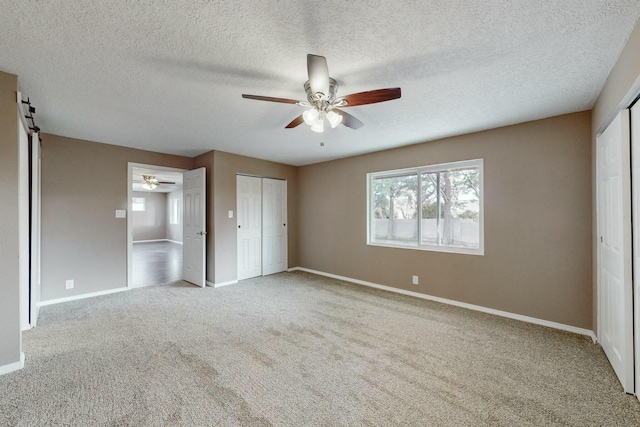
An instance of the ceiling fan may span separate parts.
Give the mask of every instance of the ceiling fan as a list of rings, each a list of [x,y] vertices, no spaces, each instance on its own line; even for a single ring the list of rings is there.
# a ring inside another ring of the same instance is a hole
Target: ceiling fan
[[[175,184],[175,182],[163,181],[159,181],[155,176],[149,175],[142,175],[143,179],[142,187],[145,189],[149,190],[153,190],[159,186],[161,184]]]
[[[307,101],[297,101],[291,99],[242,94],[243,98],[265,101],[300,105],[304,107],[310,107],[286,126],[287,129],[293,128],[304,122],[311,126],[311,130],[319,133],[324,132],[324,119],[326,118],[332,128],[341,124],[356,130],[364,125],[361,121],[340,108],[377,103],[401,98],[401,88],[390,88],[361,92],[341,97],[336,96],[338,85],[336,81],[329,76],[326,58],[322,56],[307,54],[308,79],[304,85],[307,96]]]

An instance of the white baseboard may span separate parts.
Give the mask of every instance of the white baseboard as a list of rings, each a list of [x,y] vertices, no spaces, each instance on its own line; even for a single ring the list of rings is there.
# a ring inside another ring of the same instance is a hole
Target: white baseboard
[[[121,287],[123,288],[118,288],[102,291],[84,294],[44,301],[42,301],[37,305],[44,306],[66,302],[99,296],[126,291],[133,288]]]
[[[166,241],[178,244],[183,245],[183,242],[173,240],[169,239],[165,239],[165,241]]]
[[[2,375],[22,369],[24,366],[25,360],[25,356],[23,352],[21,352],[20,355],[20,360],[17,362],[1,366],[0,367],[0,375]]]
[[[576,327],[559,323],[503,311],[466,303],[402,289],[387,286],[374,283],[309,269],[301,267],[288,268],[288,272],[302,271],[361,285],[401,294],[450,305],[503,317],[543,326],[587,336],[591,338],[595,344],[597,340],[595,333],[591,330]]]
[[[234,284],[238,284],[238,280],[232,280],[230,281],[222,282],[218,283],[214,283],[209,281],[206,281],[207,286],[217,288]]]

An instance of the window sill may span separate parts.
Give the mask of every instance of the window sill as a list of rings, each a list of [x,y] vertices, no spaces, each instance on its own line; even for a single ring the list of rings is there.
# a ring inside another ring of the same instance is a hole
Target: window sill
[[[479,249],[448,246],[422,245],[405,245],[388,243],[374,242],[369,241],[366,245],[373,246],[384,247],[401,249],[405,249],[425,251],[439,252],[470,255],[484,256],[484,247],[477,248]]]

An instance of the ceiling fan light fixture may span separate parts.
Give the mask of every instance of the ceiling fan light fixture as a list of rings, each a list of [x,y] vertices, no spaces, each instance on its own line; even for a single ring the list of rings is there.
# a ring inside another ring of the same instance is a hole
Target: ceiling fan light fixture
[[[142,184],[142,187],[147,190],[154,190],[156,187],[157,189],[157,184],[153,183],[146,182]]]
[[[324,121],[322,117],[318,117],[311,126],[311,130],[317,133],[323,133],[324,131]]]
[[[328,111],[326,115],[327,120],[328,120],[331,127],[331,128],[335,128],[336,127],[341,123],[343,119],[342,115],[339,114],[334,111]]]
[[[303,112],[303,119],[306,124],[312,126],[315,122],[319,115],[319,111],[315,108],[310,109]]]
[[[324,132],[324,121],[325,115],[331,127],[334,128],[341,124],[355,130],[363,126],[362,122],[350,114],[338,108],[364,105],[378,103],[400,98],[402,90],[398,87],[373,90],[355,93],[337,98],[338,82],[329,76],[326,58],[318,55],[307,54],[307,70],[309,79],[303,84],[307,97],[306,101],[297,101],[292,99],[243,94],[243,98],[296,105],[305,107],[306,111],[286,125],[285,129],[295,128],[304,122],[311,127],[312,131],[319,133]]]

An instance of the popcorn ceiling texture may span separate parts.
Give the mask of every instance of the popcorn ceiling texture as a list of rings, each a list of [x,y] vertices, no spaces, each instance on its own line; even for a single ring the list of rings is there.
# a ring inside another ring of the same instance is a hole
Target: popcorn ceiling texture
[[[300,165],[589,109],[592,107],[639,16],[640,4],[637,0],[603,1],[590,0],[392,1],[160,1],[0,0],[0,70],[19,75],[22,90],[37,106],[37,122],[43,132],[161,152],[192,156],[214,149],[296,165]],[[289,131],[283,127],[303,111],[299,106],[242,100],[241,93],[303,99],[307,52],[327,57],[330,75],[340,82],[339,95],[399,85],[404,93],[399,100],[348,109],[366,125],[357,132],[342,126],[317,136],[304,125]]]

